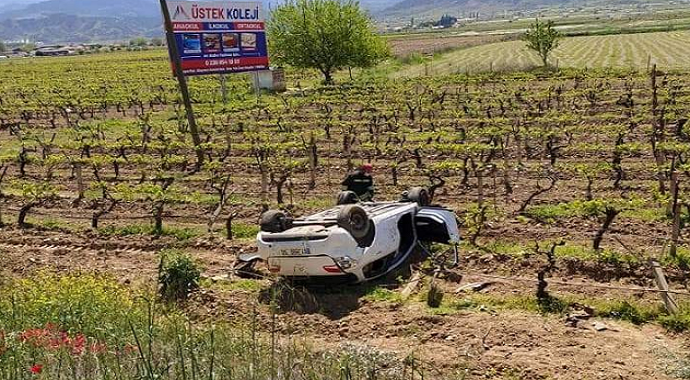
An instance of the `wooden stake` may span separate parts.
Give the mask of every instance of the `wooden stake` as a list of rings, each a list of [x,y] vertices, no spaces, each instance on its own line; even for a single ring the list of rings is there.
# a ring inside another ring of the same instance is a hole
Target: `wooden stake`
[[[671,188],[672,198],[669,205],[670,210],[673,216],[672,236],[670,250],[669,255],[675,258],[677,253],[677,248],[680,232],[680,203],[678,202],[679,184],[679,173],[673,170],[671,177]]]
[[[201,144],[201,140],[197,126],[189,92],[187,81],[182,68],[182,64],[174,34],[172,22],[166,0],[160,0],[161,9],[163,14],[166,33],[166,37],[170,58],[173,65],[174,73],[177,78],[186,111],[187,118],[194,145],[197,158],[197,169],[202,167],[204,159],[204,152]]]
[[[664,274],[661,266],[656,260],[650,259],[650,262],[657,286],[662,292],[660,293],[663,301],[665,305],[667,311],[671,314],[675,314],[678,310],[678,306],[675,300],[669,292],[669,287]]]
[[[421,281],[421,275],[419,272],[415,272],[408,283],[402,291],[401,296],[403,300],[407,300],[415,291],[419,285]]]

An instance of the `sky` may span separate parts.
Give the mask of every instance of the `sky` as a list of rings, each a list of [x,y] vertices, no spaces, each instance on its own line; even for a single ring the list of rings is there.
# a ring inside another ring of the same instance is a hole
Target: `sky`
[[[42,0],[0,0],[0,7],[3,7],[11,5],[20,5],[18,6],[34,3],[41,1]]]

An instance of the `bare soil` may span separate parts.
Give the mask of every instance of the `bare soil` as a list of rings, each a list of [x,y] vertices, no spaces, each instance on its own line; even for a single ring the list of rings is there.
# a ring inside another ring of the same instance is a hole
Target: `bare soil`
[[[45,268],[61,271],[92,271],[114,275],[120,281],[131,286],[150,286],[155,280],[159,249],[175,245],[198,258],[205,268],[204,276],[213,280],[198,292],[185,307],[193,318],[233,321],[249,320],[256,312],[264,331],[276,330],[282,339],[297,341],[322,349],[337,349],[345,345],[355,345],[404,358],[414,357],[429,378],[447,377],[453,374],[466,374],[468,379],[514,378],[529,379],[673,379],[663,369],[665,357],[683,355],[689,343],[684,335],[675,336],[654,325],[637,326],[626,322],[589,318],[572,327],[561,315],[543,315],[524,311],[481,309],[456,310],[448,314],[437,315],[422,302],[413,300],[403,304],[365,298],[366,286],[346,286],[341,289],[296,289],[274,320],[265,298],[273,283],[268,280],[254,280],[262,291],[258,293],[233,284],[240,280],[228,275],[237,253],[252,249],[250,241],[230,242],[217,238],[197,239],[182,245],[170,238],[105,238],[92,234],[65,234],[61,232],[5,228],[0,231],[0,273],[11,276],[25,276],[33,271]],[[467,251],[454,275],[437,281],[449,297],[460,285],[480,281],[493,282],[481,292],[490,295],[533,294],[534,284],[508,280],[499,281],[482,278],[483,272],[534,278],[535,269],[541,264],[538,260],[516,261]],[[606,298],[631,297],[630,292],[591,288],[580,288],[554,285],[549,288],[557,295],[574,294]],[[564,268],[555,275],[556,280],[612,285],[610,281],[598,282],[596,278],[581,272],[576,278]],[[632,296],[653,302],[657,295],[632,292]],[[604,323],[608,329],[597,332],[592,325],[597,321]],[[400,286],[380,283],[396,292],[401,290]],[[635,282],[650,285],[643,275]],[[612,284],[634,286],[626,280]]]

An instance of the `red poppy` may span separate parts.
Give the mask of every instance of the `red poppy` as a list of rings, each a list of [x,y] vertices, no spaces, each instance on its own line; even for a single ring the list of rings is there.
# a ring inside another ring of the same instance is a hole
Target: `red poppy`
[[[89,351],[98,353],[103,352],[107,352],[107,347],[105,343],[97,341],[90,342],[88,338],[83,334],[79,333],[71,337],[67,331],[59,331],[55,325],[48,325],[44,329],[28,329],[24,331],[19,335],[18,340],[33,347],[42,348],[55,351],[64,349],[70,352],[74,356],[79,356],[84,354],[88,348],[93,348]],[[0,355],[3,351],[3,344],[2,335],[0,335]]]
[[[81,355],[84,351],[85,346],[86,342],[86,337],[82,334],[78,334],[71,342],[72,350],[72,354],[75,355]]]
[[[40,364],[35,364],[31,367],[30,372],[33,374],[40,374],[42,371],[43,366]]]

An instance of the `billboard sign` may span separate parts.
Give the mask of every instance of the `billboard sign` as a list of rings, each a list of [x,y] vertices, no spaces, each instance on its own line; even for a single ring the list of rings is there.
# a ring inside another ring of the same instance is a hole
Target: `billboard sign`
[[[269,64],[266,39],[264,16],[259,2],[217,2],[195,1],[168,1],[174,35],[181,61],[183,73],[189,75],[220,74],[262,70],[268,69]]]

